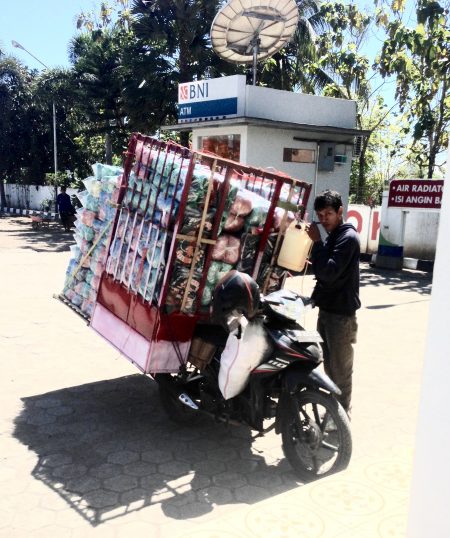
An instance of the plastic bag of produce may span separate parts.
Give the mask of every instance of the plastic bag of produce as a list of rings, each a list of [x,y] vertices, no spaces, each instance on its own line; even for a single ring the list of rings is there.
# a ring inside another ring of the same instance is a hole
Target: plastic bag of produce
[[[261,236],[257,234],[246,233],[241,236],[241,256],[236,268],[240,271],[245,273],[252,274],[257,251],[261,237]]]
[[[190,268],[176,262],[173,272],[166,301],[166,307],[169,312],[180,309],[182,305],[183,300],[187,286],[190,272]],[[193,274],[189,288],[184,310],[189,313],[196,311],[196,295],[199,288],[201,276],[201,269],[197,267]]]
[[[76,195],[80,202],[83,207],[85,206],[86,201],[89,194],[87,190],[86,190],[76,193]],[[78,215],[78,211],[77,209],[77,213]]]
[[[94,163],[92,167],[95,178],[99,180],[104,179],[110,176],[117,176],[123,173],[123,168],[117,166],[104,164],[100,163]]]
[[[102,183],[93,176],[88,177],[82,181],[88,193],[96,198],[98,198],[102,189]]]
[[[218,237],[212,253],[212,259],[216,261],[222,261],[229,264],[233,265],[237,263],[239,259],[240,249],[240,242],[239,238],[227,234],[223,234]]]
[[[95,216],[95,212],[87,209],[84,209],[81,213],[80,218],[81,222],[87,226],[92,227]]]
[[[287,211],[284,209],[280,207],[276,207],[274,213],[273,227],[275,231],[279,231],[284,215],[286,214],[285,226],[286,228],[295,220],[295,216],[293,212],[291,211]]]
[[[87,316],[90,317],[92,316],[95,304],[95,301],[91,301],[88,299],[84,299],[82,303],[80,308],[83,313]]]
[[[76,233],[78,233],[81,238],[86,240],[88,241],[92,241],[94,237],[95,233],[93,229],[91,227],[87,226],[84,224],[79,220],[78,219],[75,223]]]
[[[72,289],[68,289],[64,291],[64,296],[74,305],[78,307],[81,306],[81,305],[83,301],[83,297],[78,294]]]

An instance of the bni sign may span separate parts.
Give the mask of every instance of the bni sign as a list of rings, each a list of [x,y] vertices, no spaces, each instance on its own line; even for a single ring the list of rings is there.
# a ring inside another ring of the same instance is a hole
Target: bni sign
[[[407,179],[405,180],[391,180],[389,188],[388,207],[392,207],[418,209],[440,209],[441,205],[443,189],[443,180],[423,180]]]
[[[178,88],[178,123],[223,119],[242,115],[244,108],[245,91],[246,81],[245,76],[241,75],[237,75],[215,79],[203,80],[180,84]]]

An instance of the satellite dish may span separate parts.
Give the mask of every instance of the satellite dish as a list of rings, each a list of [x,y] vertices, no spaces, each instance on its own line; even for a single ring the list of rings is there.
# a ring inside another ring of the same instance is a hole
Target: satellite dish
[[[225,60],[234,63],[253,64],[253,84],[256,84],[256,69],[257,61],[271,56],[289,42],[297,27],[299,17],[297,3],[293,0],[229,0],[216,15],[211,26],[211,39],[213,48],[218,55]]]

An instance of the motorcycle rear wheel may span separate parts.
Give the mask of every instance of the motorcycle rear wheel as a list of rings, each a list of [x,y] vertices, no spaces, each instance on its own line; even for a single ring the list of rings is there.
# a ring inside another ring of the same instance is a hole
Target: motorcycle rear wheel
[[[324,392],[312,390],[303,390],[292,396],[296,401],[284,406],[281,412],[281,430],[283,451],[296,474],[302,481],[307,482],[333,474],[346,468],[351,458],[352,443],[349,420],[344,410],[334,397]]]

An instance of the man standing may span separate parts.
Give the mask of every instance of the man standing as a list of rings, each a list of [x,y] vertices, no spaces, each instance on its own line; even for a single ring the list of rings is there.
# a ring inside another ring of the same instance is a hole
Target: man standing
[[[72,204],[70,196],[66,192],[66,187],[62,185],[60,194],[58,194],[57,198],[57,202],[58,210],[60,215],[61,221],[66,231],[70,231],[70,229],[72,222],[72,216],[76,213]]]
[[[357,330],[356,311],[361,305],[359,297],[359,267],[360,245],[358,233],[352,225],[343,222],[343,209],[341,195],[334,191],[327,190],[317,196],[314,203],[314,209],[320,223],[327,235],[323,242],[317,223],[312,223],[307,228],[308,234],[314,242],[311,257],[313,270],[317,281],[312,296],[313,303],[319,307],[318,324],[317,328],[323,340],[324,367],[326,372],[342,391],[342,395],[338,398],[348,415],[351,407],[352,380],[354,351],[352,346],[356,342]]]

